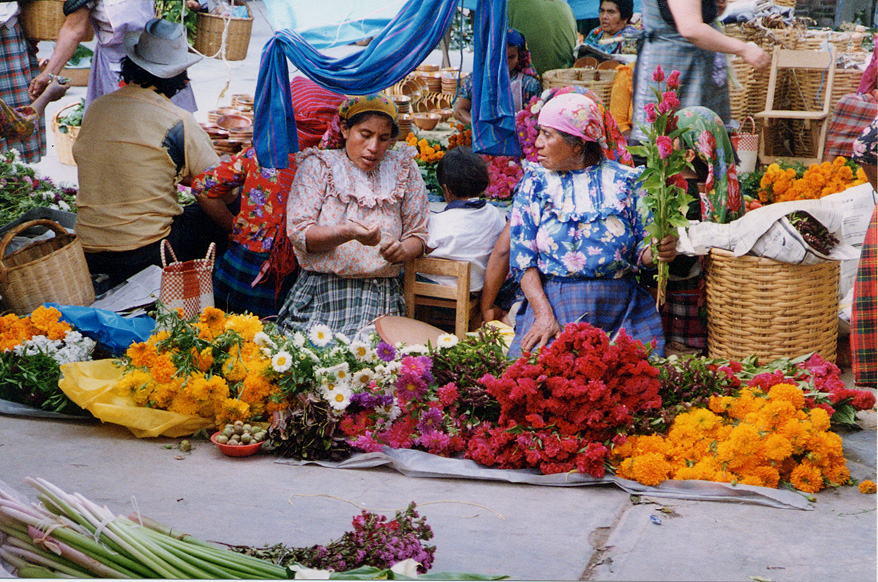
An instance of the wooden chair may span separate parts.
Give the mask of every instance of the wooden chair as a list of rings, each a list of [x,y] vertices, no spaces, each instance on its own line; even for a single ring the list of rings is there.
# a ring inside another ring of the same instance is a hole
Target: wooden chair
[[[587,56],[578,59],[574,63],[572,68],[596,68],[598,64],[598,61],[595,57]]]
[[[824,150],[829,119],[836,60],[836,49],[833,44],[828,51],[790,50],[775,47],[769,79],[765,109],[754,116],[764,120],[764,127],[760,138],[759,157],[762,164],[774,163],[780,157],[797,160],[805,164],[821,163]],[[798,138],[809,136],[808,155],[789,155],[791,151],[777,152],[780,147],[778,136],[784,121],[799,121],[803,129]],[[788,85],[782,102],[775,101],[779,81]],[[804,105],[803,110],[794,110],[790,107],[794,99]],[[811,98],[819,94],[821,103]]]
[[[462,340],[470,329],[471,320],[479,314],[479,299],[470,294],[470,263],[465,261],[457,261],[445,259],[425,257],[412,260],[405,263],[404,274],[404,293],[407,317],[414,318],[417,306],[421,305],[426,306],[450,308],[455,310],[455,334]],[[453,286],[417,281],[415,276],[419,273],[426,275],[436,275],[456,277],[457,285]]]

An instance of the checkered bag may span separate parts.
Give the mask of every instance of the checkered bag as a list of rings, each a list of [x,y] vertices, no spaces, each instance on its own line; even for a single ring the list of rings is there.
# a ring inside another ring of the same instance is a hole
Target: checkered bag
[[[189,319],[200,314],[204,308],[214,306],[212,275],[215,258],[215,243],[211,244],[204,259],[197,259],[179,263],[168,240],[164,238],[161,245],[162,272],[160,292],[160,301],[166,309],[171,310],[182,308],[185,319]],[[165,253],[166,247],[174,261],[168,265]]]
[[[730,137],[739,159],[740,163],[737,167],[738,174],[753,172],[755,169],[758,155],[759,145],[759,135],[756,131],[756,125],[753,117],[747,117],[745,121],[750,121],[753,130],[749,133],[743,132],[743,124],[740,132]]]

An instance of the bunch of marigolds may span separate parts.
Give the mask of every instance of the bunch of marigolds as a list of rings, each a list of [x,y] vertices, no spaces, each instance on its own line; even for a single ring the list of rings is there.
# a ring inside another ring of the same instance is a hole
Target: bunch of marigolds
[[[239,420],[260,420],[287,405],[277,382],[278,371],[273,368],[271,359],[261,348],[257,335],[264,335],[262,324],[257,316],[227,314],[217,308],[207,307],[196,321],[186,321],[178,312],[157,316],[158,330],[146,342],[132,343],[124,356],[125,372],[115,387],[120,391],[131,394],[138,405],[216,420],[217,426]]]
[[[455,128],[456,131],[448,137],[448,149],[452,149],[459,146],[472,146],[472,129],[466,127],[462,124],[457,124]]]
[[[7,314],[0,317],[0,352],[11,350],[20,345],[31,340],[37,336],[44,336],[51,340],[63,340],[71,328],[69,324],[60,320],[61,312],[53,307],[39,306],[28,316],[20,317],[12,313]]]
[[[771,487],[776,488],[780,482],[787,482],[803,492],[814,493],[827,486],[836,486],[849,483],[850,477],[843,454],[841,437],[830,430],[830,419],[827,411],[818,407],[805,411],[805,395],[799,387],[791,384],[778,384],[770,388],[767,393],[753,387],[743,389],[739,396],[713,396],[707,408],[695,408],[676,417],[667,435],[634,436],[614,448],[613,462],[618,476],[652,486],[667,479],[682,480],[701,480]]]
[[[429,164],[436,163],[443,158],[445,153],[440,144],[436,143],[431,143],[424,139],[419,140],[413,133],[409,133],[406,139],[407,144],[417,148],[417,154],[415,160],[424,164]]]
[[[789,167],[782,167],[777,163],[769,165],[761,180],[758,195],[761,203],[781,202],[797,200],[818,199],[867,182],[866,175],[862,169],[850,163],[844,157],[838,156],[834,161],[811,165],[799,179],[796,169]]]

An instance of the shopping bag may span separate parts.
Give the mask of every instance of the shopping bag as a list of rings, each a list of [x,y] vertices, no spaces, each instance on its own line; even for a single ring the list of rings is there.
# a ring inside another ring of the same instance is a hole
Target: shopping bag
[[[163,239],[161,246],[162,273],[159,299],[165,309],[170,311],[182,309],[184,318],[189,319],[201,313],[204,308],[214,306],[212,274],[215,258],[215,242],[211,244],[204,259],[198,259],[182,262],[178,261],[168,240]],[[167,263],[165,252],[166,247],[174,262]]]
[[[744,125],[742,124],[741,128],[742,132],[730,136],[730,138],[739,158],[740,162],[737,166],[737,171],[739,176],[744,173],[749,173],[754,171],[756,166],[759,144],[759,136],[756,132],[755,120],[751,117],[747,117],[745,121],[749,120],[752,127],[752,133],[747,133],[743,132]]]

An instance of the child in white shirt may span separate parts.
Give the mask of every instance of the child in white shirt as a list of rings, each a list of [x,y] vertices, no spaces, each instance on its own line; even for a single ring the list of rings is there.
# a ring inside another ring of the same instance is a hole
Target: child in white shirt
[[[487,166],[483,159],[467,147],[461,146],[448,151],[437,166],[437,179],[447,203],[446,208],[440,212],[431,212],[429,217],[427,251],[431,257],[470,262],[470,292],[480,291],[484,284],[484,275],[488,259],[495,244],[506,223],[503,213],[480,197],[490,183]],[[428,277],[429,281],[445,285],[456,285],[455,277],[435,276]]]

